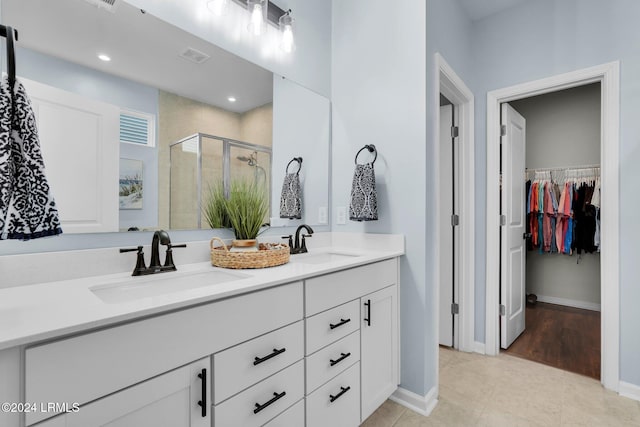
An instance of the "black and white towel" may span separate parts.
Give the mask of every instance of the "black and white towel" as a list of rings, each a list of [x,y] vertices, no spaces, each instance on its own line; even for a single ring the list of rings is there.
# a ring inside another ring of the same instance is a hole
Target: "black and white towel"
[[[286,173],[283,184],[280,203],[280,218],[297,219],[301,219],[302,203],[302,191],[300,183],[299,174],[297,173]]]
[[[377,200],[377,196],[375,184],[375,175],[373,163],[367,163],[365,164],[356,164],[352,185],[350,200],[350,207],[349,214],[350,220],[357,221],[369,221],[378,219]]]
[[[62,234],[58,212],[45,175],[45,171],[35,117],[30,101],[22,84],[17,80],[13,89],[14,93],[13,100],[8,78],[4,77],[1,84],[0,95],[0,240],[7,239],[27,240]]]

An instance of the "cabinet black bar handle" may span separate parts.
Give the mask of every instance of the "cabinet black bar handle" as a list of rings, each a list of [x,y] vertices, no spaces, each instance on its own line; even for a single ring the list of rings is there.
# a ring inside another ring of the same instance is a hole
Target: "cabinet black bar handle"
[[[339,323],[335,324],[330,324],[330,329],[332,330],[347,323],[351,321],[351,319],[350,318],[346,319],[343,319],[341,318]]]
[[[341,353],[341,357],[336,360],[334,360],[330,359],[330,366],[333,366],[339,363],[351,355],[350,351],[349,353]]]
[[[367,317],[363,320],[368,323],[367,324],[369,327],[371,324],[371,302],[369,298],[369,300],[363,304],[367,307]]]
[[[259,357],[255,357],[253,364],[255,366],[276,356],[285,352],[286,348],[283,347],[282,349],[273,349],[273,352],[268,355],[261,358]]]
[[[350,390],[350,386],[346,387],[341,387],[340,386],[341,390],[337,395],[330,395],[330,403],[334,402],[336,400],[340,397],[345,393]]]
[[[275,392],[273,393],[274,397],[267,402],[263,404],[255,403],[255,408],[253,412],[256,414],[267,407],[286,395],[286,391],[284,391],[280,393]]]
[[[202,381],[201,390],[202,400],[198,401],[198,405],[201,406],[201,415],[203,418],[207,416],[207,381],[206,368],[203,368],[198,375],[198,379],[199,377]]]

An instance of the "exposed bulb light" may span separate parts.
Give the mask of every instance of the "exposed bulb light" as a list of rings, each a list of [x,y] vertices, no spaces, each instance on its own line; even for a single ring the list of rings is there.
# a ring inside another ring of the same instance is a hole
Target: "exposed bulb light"
[[[228,4],[228,0],[211,0],[207,2],[207,6],[210,11],[215,15],[217,16],[221,16],[225,14],[227,10]]]
[[[111,59],[108,55],[104,54],[98,54],[98,58],[102,61],[107,62],[111,61]]]
[[[257,36],[261,35],[264,29],[267,9],[267,0],[248,0],[247,7],[250,13],[250,22],[248,26],[248,30],[252,35]]]
[[[294,20],[291,16],[291,9],[290,9],[279,18],[279,27],[282,33],[282,37],[280,46],[282,50],[286,53],[291,53],[295,48],[293,29],[293,24]]]
[[[232,96],[230,96],[226,99],[228,99],[228,101],[234,103],[232,102],[236,102],[236,98]]]

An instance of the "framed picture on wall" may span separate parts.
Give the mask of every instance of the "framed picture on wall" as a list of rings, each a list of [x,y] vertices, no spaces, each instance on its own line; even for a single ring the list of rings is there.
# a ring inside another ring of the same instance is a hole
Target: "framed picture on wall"
[[[143,209],[143,161],[134,159],[120,158],[119,175],[119,206],[120,210]]]

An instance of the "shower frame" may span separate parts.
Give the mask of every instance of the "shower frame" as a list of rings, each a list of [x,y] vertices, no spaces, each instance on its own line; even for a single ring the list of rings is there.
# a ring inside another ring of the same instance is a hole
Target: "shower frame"
[[[169,170],[170,174],[169,179],[169,223],[171,226],[171,209],[172,203],[171,198],[172,194],[171,189],[172,147],[186,142],[197,137],[197,150],[196,154],[198,171],[196,181],[197,204],[198,208],[197,223],[197,228],[202,230],[202,142],[203,138],[214,139],[222,142],[223,146],[223,151],[222,155],[223,163],[223,183],[225,194],[228,197],[230,189],[231,171],[231,147],[238,147],[262,153],[266,153],[269,157],[269,164],[271,170],[272,158],[272,148],[229,138],[203,133],[196,133],[169,144]],[[268,182],[268,191],[269,213],[271,211],[272,174],[270,170]]]

